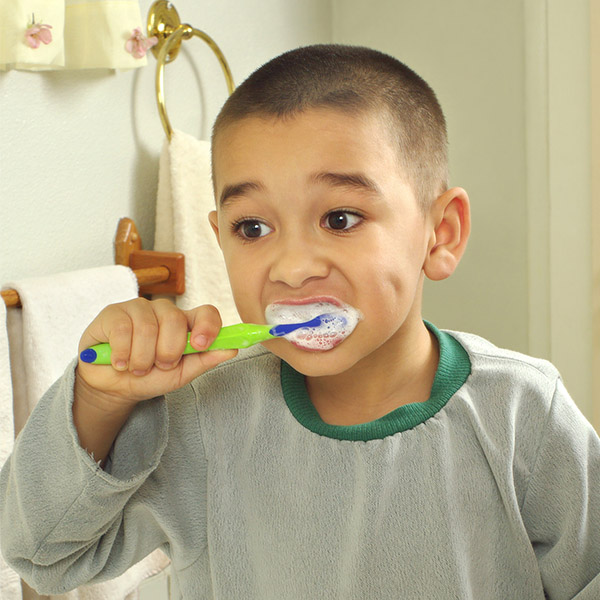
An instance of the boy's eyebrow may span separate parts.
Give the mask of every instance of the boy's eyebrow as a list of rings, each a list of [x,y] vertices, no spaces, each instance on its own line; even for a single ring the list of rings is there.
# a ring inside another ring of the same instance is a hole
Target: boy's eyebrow
[[[317,183],[324,183],[333,187],[347,187],[371,192],[377,194],[381,194],[381,190],[375,181],[362,173],[347,173],[325,172],[320,172],[312,175],[312,180]]]
[[[380,189],[376,182],[364,174],[359,173],[317,172],[309,178],[315,183],[323,183],[332,187],[343,187],[357,189],[377,194],[381,193]],[[232,198],[244,195],[251,191],[264,191],[264,187],[260,182],[254,181],[247,181],[247,182],[225,185],[221,193],[219,200],[219,206],[222,207],[228,203]]]
[[[224,186],[219,199],[219,206],[222,207],[232,198],[236,196],[242,196],[251,191],[260,191],[264,189],[262,185],[258,182],[252,181],[238,183]]]

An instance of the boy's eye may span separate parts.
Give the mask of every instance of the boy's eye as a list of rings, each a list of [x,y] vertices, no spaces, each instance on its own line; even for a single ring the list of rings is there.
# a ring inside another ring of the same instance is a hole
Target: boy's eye
[[[265,236],[273,230],[264,223],[258,220],[252,219],[248,219],[239,221],[233,224],[233,229],[236,234],[245,239],[256,239]]]
[[[325,218],[325,226],[333,230],[341,231],[349,229],[360,223],[361,217],[354,213],[340,210],[329,213]]]

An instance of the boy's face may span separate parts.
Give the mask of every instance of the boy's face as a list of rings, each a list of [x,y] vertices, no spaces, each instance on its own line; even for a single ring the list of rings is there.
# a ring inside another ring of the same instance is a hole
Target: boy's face
[[[345,303],[359,309],[364,317],[351,335],[334,349],[318,352],[301,349],[284,340],[267,341],[264,345],[306,376],[336,375],[365,360],[394,360],[421,321],[421,296],[423,266],[431,238],[431,227],[399,170],[397,155],[379,118],[368,113],[354,116],[328,109],[312,109],[286,119],[250,117],[226,127],[217,137],[213,159],[218,209],[210,217],[222,248],[238,310],[244,322],[265,323],[265,308],[274,302],[293,303],[328,299]]]

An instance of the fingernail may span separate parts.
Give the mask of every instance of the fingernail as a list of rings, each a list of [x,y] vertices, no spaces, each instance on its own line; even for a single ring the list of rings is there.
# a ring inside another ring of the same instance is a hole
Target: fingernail
[[[122,361],[117,361],[114,366],[115,369],[119,371],[123,371],[127,369],[127,363],[128,362],[120,360]]]
[[[131,373],[133,373],[133,375],[140,377],[145,375],[148,372],[144,370],[135,370]]]
[[[202,349],[208,346],[208,340],[207,336],[200,334],[201,335],[196,335],[194,338],[194,347]]]

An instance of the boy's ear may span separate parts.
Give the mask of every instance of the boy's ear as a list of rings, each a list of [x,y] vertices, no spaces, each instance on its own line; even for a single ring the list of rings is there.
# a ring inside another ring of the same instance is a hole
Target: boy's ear
[[[221,248],[220,236],[218,224],[218,215],[217,211],[211,211],[208,216],[209,220],[209,221],[214,232],[218,243]]]
[[[432,229],[424,265],[424,272],[429,279],[437,281],[449,277],[455,270],[466,248],[470,232],[470,207],[468,195],[463,188],[451,188],[438,197],[430,209],[428,217],[432,224]]]

